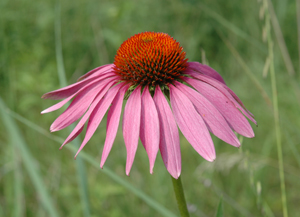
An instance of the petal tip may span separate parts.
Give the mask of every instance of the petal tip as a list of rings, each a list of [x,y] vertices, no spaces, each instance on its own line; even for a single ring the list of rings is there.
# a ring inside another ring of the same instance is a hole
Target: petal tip
[[[175,179],[178,179],[180,177],[181,173],[182,172],[178,172],[176,173],[171,174],[170,172],[171,176]]]
[[[60,146],[59,150],[61,150],[65,144],[65,142]]]
[[[255,136],[254,131],[253,133],[253,129],[248,135],[245,136],[249,138],[254,138]]]
[[[50,128],[50,132],[55,132],[59,130],[56,128]]]
[[[215,161],[216,157],[215,153],[214,155],[210,156],[207,156],[206,160],[210,162],[211,162]]]
[[[151,167],[150,170],[150,174],[153,174],[153,167]]]
[[[240,141],[237,139],[236,138],[235,143],[230,144],[233,145],[235,147],[239,148],[241,145]]]
[[[46,109],[42,111],[41,114],[43,114],[47,113],[47,109]]]
[[[57,127],[56,129],[53,125],[53,123],[50,127],[50,132],[54,132],[57,131]]]
[[[101,159],[100,166],[101,169],[103,169],[103,167],[105,162],[106,161]]]
[[[126,167],[126,175],[129,176],[130,176],[131,166],[130,168],[127,164]]]
[[[76,159],[81,150],[78,150],[78,151],[75,156],[74,159]]]

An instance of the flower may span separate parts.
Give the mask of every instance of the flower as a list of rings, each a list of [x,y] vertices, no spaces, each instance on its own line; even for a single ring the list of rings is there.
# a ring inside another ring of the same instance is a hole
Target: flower
[[[240,143],[233,131],[247,137],[254,137],[254,133],[245,116],[256,124],[254,117],[246,108],[234,92],[227,87],[222,77],[213,69],[206,65],[196,62],[189,62],[185,57],[186,53],[177,41],[165,33],[145,32],[133,36],[124,42],[118,50],[113,64],[101,66],[91,71],[79,78],[78,82],[63,88],[44,94],[42,98],[57,99],[65,99],[60,102],[41,112],[48,113],[60,108],[74,97],[69,107],[53,122],[49,130],[53,132],[63,129],[82,117],[78,123],[61,147],[70,142],[81,133],[87,121],[87,125],[85,137],[75,157],[89,141],[108,109],[106,138],[102,154],[100,166],[102,168],[112,147],[117,131],[122,110],[123,100],[128,98],[124,109],[122,129],[127,153],[126,174],[129,175],[140,139],[149,157],[150,173],[152,173],[158,150],[160,150],[163,161],[168,171],[175,178],[179,178],[181,171],[181,157],[178,126],[182,133],[197,152],[206,160],[213,161],[216,156],[213,142],[209,131],[222,140],[234,146],[239,147]]]

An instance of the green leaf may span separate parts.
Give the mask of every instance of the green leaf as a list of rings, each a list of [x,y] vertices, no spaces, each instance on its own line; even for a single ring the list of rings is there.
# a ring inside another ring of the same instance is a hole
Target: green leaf
[[[50,196],[47,191],[42,178],[37,169],[34,162],[35,160],[31,154],[25,141],[14,120],[8,115],[6,111],[7,109],[1,97],[0,98],[0,111],[4,125],[6,126],[7,132],[12,144],[18,149],[26,169],[40,199],[42,204],[51,217],[57,217],[58,213],[56,209]]]
[[[12,146],[13,155],[14,159],[14,167],[15,165],[14,172],[14,194],[15,198],[14,205],[14,216],[17,217],[21,216],[20,217],[24,215],[24,192],[23,177],[23,173],[21,165],[22,161],[19,151],[16,147]]]
[[[223,201],[223,199],[221,196],[219,203],[216,215],[216,217],[223,217],[223,203],[222,205]]]

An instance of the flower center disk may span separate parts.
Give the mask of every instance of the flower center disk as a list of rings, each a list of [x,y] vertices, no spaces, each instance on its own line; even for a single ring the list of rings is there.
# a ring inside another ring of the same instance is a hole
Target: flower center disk
[[[130,82],[134,84],[143,86],[148,85],[154,86],[159,85],[167,85],[180,78],[187,66],[188,59],[184,58],[186,54],[183,50],[179,43],[167,34],[163,33],[147,32],[143,32],[135,35],[123,42],[118,50],[114,61],[115,71],[122,79],[122,80]]]

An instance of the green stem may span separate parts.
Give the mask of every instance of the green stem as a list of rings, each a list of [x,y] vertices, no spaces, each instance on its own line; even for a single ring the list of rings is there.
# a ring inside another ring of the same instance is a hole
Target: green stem
[[[178,179],[176,179],[171,176],[174,190],[176,197],[178,208],[180,212],[181,216],[182,217],[189,217],[189,215],[186,202],[182,185],[181,178],[180,176]]]
[[[266,14],[266,20],[268,35],[267,39],[269,52],[270,60],[270,73],[272,89],[274,114],[275,128],[277,147],[278,157],[279,171],[281,194],[283,213],[283,217],[288,217],[287,201],[286,197],[285,182],[284,170],[283,161],[282,144],[281,139],[281,133],[279,120],[278,95],[276,81],[275,69],[274,62],[273,42],[271,34],[270,20],[270,16],[268,12]]]

